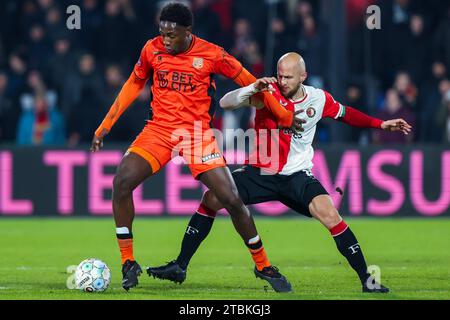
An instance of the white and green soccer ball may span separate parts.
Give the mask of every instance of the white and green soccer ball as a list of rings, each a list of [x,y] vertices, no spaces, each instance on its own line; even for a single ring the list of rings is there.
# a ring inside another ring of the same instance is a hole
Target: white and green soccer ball
[[[111,279],[111,274],[109,269],[107,265],[102,261],[98,259],[94,258],[90,258],[82,261],[78,266],[75,272],[75,281],[77,289],[87,292],[100,292],[105,291],[108,287],[110,283]]]

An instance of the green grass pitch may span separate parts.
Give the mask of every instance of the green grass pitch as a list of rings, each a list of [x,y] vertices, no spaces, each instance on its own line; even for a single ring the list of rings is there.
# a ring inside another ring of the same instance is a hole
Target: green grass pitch
[[[336,249],[334,242],[327,231],[317,221],[301,218],[280,218],[270,219],[257,217],[256,222],[270,259],[293,284],[294,293],[278,294],[271,289],[265,290],[266,282],[255,278],[252,271],[253,266],[250,255],[226,216],[217,219],[210,234],[192,260],[188,272],[187,280],[181,285],[148,277],[145,272],[140,278],[139,286],[127,293],[121,287],[120,259],[112,218],[42,218],[20,219],[9,218],[0,220],[2,243],[0,247],[0,299],[270,299],[450,299],[450,220],[446,219],[346,219],[358,238],[368,263],[378,265],[381,269],[381,281],[391,289],[391,294],[362,294],[356,275]],[[185,228],[189,217],[166,219],[149,219],[137,217],[134,224],[135,257],[142,267],[162,264],[176,257]],[[90,257],[96,257],[106,262],[111,269],[112,283],[105,293],[86,293],[67,289],[66,281],[70,274],[66,273],[66,268]]]

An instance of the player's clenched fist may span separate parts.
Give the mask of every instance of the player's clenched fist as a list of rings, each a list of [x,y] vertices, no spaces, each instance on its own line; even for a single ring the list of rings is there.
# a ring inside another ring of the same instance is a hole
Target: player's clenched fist
[[[274,89],[270,84],[275,83],[277,83],[277,79],[273,77],[262,77],[264,78],[257,79],[254,84],[255,89],[259,92],[267,91],[271,92],[275,90]]]

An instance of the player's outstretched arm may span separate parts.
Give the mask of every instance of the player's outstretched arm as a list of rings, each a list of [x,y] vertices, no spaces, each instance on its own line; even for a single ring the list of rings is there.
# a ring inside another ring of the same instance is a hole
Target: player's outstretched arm
[[[116,98],[105,118],[95,132],[92,142],[90,150],[94,152],[98,151],[103,145],[103,140],[105,135],[110,131],[112,127],[119,118],[123,113],[139,95],[142,90],[145,86],[147,80],[137,77],[133,70],[133,72],[123,86],[120,92]]]
[[[345,107],[344,115],[339,119],[343,122],[356,127],[363,128],[377,128],[382,129],[386,131],[400,131],[407,135],[412,130],[412,126],[403,119],[395,119],[384,121],[370,116],[362,112],[351,107]]]
[[[395,119],[384,121],[370,116],[354,108],[348,106],[344,106],[336,101],[334,99],[328,92],[324,91],[325,97],[325,102],[322,117],[325,118],[332,118],[358,128],[373,128],[382,129],[388,131],[401,131],[406,135],[412,130],[412,126],[402,119]]]
[[[226,110],[234,110],[239,108],[243,106],[253,106],[259,109],[265,107],[261,101],[255,99],[251,99],[251,96],[259,92],[269,91],[273,91],[273,87],[270,86],[271,83],[275,83],[278,81],[272,77],[265,77],[255,80],[257,81],[245,87],[242,87],[235,90],[229,92],[222,97],[219,103],[222,108]]]

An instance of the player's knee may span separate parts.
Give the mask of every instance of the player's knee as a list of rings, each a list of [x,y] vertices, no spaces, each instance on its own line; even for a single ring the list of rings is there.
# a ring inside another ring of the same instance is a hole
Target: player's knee
[[[220,200],[222,204],[229,212],[239,210],[243,204],[237,192],[231,192],[228,194],[223,196]]]
[[[121,174],[116,174],[113,181],[113,196],[116,197],[123,197],[129,195],[133,191],[131,179],[125,175]]]
[[[222,207],[222,205],[216,197],[212,191],[209,190],[205,192],[202,199],[202,203],[207,207],[211,209],[216,211],[221,209]]]
[[[214,194],[209,190],[203,194],[202,201],[202,203],[206,205],[213,203],[215,198]]]
[[[323,211],[321,215],[320,216],[320,221],[323,225],[329,229],[337,225],[342,219],[339,214],[336,208],[330,208],[328,209]]]
[[[319,196],[319,197],[314,198],[309,207],[311,214],[325,226],[329,229],[333,227],[339,223],[342,219],[340,216],[338,210],[334,206],[331,201],[328,197]]]

